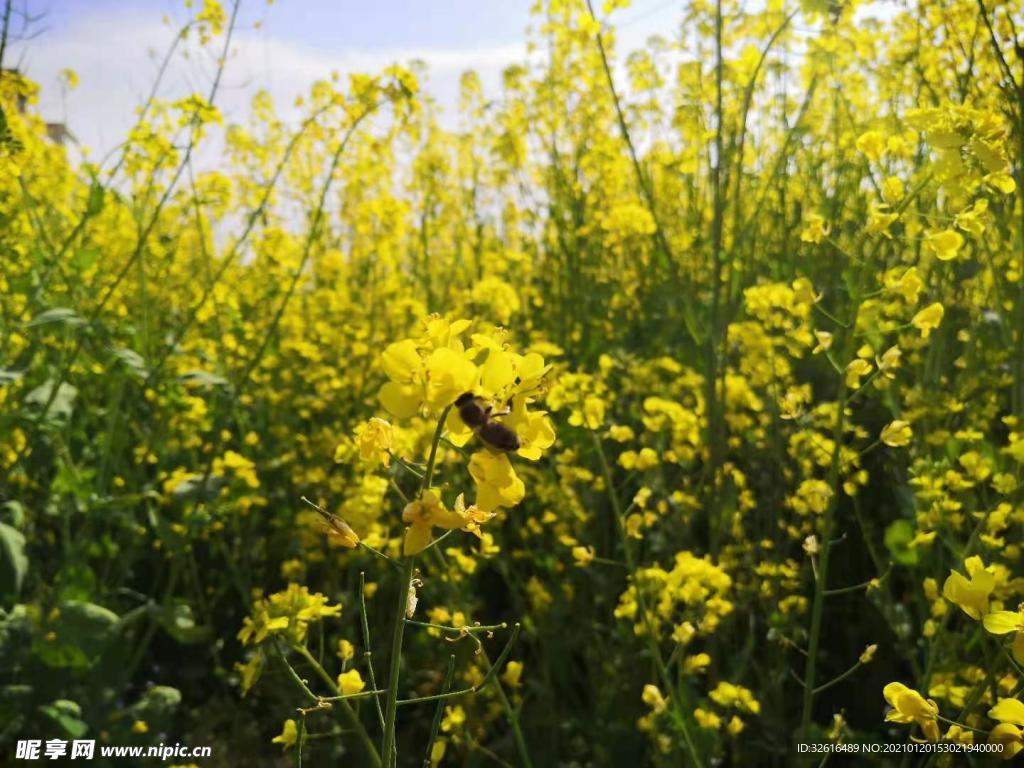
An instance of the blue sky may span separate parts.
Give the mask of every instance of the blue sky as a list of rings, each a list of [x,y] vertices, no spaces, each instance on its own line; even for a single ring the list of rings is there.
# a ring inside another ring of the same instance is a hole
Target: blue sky
[[[219,104],[228,121],[243,119],[256,88],[268,88],[283,114],[314,80],[328,77],[332,70],[375,72],[393,62],[426,61],[430,73],[426,88],[443,108],[455,104],[459,77],[467,69],[477,69],[486,88],[495,88],[504,67],[525,58],[531,0],[277,0],[269,7],[264,0],[245,0]],[[4,66],[17,62],[44,88],[38,108],[48,121],[66,121],[74,134],[99,157],[114,147],[133,122],[133,109],[143,101],[157,69],[157,63],[186,14],[183,0],[15,0],[15,7],[27,6],[31,14],[45,14],[34,39],[13,45]],[[678,0],[634,0],[633,6],[616,14],[614,21],[621,26],[624,47],[637,47],[650,34],[670,34],[682,3]],[[208,61],[198,57],[175,61],[163,95],[175,97],[206,88],[210,70]],[[78,89],[66,94],[57,86],[59,72],[66,67],[76,70],[81,83]],[[172,18],[171,28],[162,23],[165,16]]]
[[[249,0],[242,5],[244,23],[263,18],[274,35],[327,52],[342,46],[365,48],[440,47],[475,47],[507,44],[521,40],[529,17],[530,0],[379,0],[375,2],[360,0],[279,0],[268,7],[265,0]],[[84,15],[151,14],[183,18],[183,3],[179,0],[31,0],[30,8],[47,11],[46,26],[59,30]]]

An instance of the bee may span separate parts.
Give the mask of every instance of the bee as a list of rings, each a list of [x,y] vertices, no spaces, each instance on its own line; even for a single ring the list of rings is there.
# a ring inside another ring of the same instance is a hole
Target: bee
[[[471,392],[466,392],[459,396],[454,403],[463,422],[486,444],[493,449],[504,452],[514,452],[520,447],[520,441],[515,431],[498,421],[493,420],[498,416],[510,414],[510,409],[500,412],[494,412],[493,407]]]

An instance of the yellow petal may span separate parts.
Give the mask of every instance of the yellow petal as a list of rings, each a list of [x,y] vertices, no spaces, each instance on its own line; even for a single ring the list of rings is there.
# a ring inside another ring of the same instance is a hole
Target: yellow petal
[[[452,403],[460,395],[473,389],[478,377],[478,369],[463,353],[450,348],[444,347],[433,351],[427,361],[428,392],[427,397],[428,404],[435,408],[442,408]]]
[[[416,414],[421,404],[418,395],[418,388],[411,385],[405,385],[394,382],[388,382],[381,387],[378,397],[382,405],[396,418],[409,418]]]
[[[403,551],[405,555],[414,555],[419,553],[427,547],[431,539],[431,525],[415,524],[408,528],[405,537]]]
[[[994,634],[1005,634],[1014,631],[1018,631],[1022,629],[1022,617],[1019,612],[1003,611],[997,611],[984,616],[983,623],[987,631]]]
[[[481,370],[481,387],[489,394],[495,394],[514,382],[515,372],[509,354],[499,350],[490,350]]]
[[[1024,632],[1018,632],[1014,639],[1011,650],[1015,660],[1020,664],[1024,665]]]
[[[365,683],[362,679],[359,670],[352,669],[339,675],[337,681],[339,689],[342,695],[352,695],[361,692],[365,687]]]
[[[386,348],[381,357],[381,362],[384,372],[392,381],[405,382],[410,381],[414,373],[420,369],[422,362],[415,344],[412,340],[407,339],[403,341],[392,343]]]
[[[989,716],[993,719],[1014,724],[1020,726],[1024,726],[1024,704],[1017,699],[1013,698],[1005,698],[999,700],[996,705],[989,710]]]
[[[883,695],[885,699],[891,706],[895,706],[895,700],[898,695],[908,690],[904,684],[898,682],[894,682],[886,685],[883,689]]]
[[[1010,759],[1020,752],[1024,745],[1024,740],[1020,728],[1008,723],[1000,723],[994,727],[990,733],[989,739],[989,743],[996,744],[1002,744],[1003,748],[999,755],[1000,759]]]

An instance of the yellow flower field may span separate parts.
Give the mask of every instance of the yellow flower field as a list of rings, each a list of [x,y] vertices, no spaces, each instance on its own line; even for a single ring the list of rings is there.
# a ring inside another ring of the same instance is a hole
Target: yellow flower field
[[[0,55],[0,725],[0,765],[32,760],[29,743],[95,741],[95,765],[598,766],[986,765],[1016,757],[1024,744],[1024,7],[999,0],[919,0],[915,2],[680,0],[664,36],[627,51],[615,29],[628,0],[537,0],[528,58],[505,69],[496,91],[463,74],[456,120],[445,119],[414,62],[365,73],[323,73],[287,119],[266,91],[235,121],[219,109],[240,4],[210,0],[185,4],[185,26],[168,32],[168,58],[196,45],[217,67],[204,91],[148,98],[112,154],[74,158],[34,109],[40,87]],[[102,746],[209,745],[210,756],[111,757]]]

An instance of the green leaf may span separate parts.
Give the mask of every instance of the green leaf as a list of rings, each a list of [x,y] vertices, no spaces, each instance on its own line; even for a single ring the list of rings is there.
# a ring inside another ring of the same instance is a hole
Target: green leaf
[[[8,518],[11,525],[17,529],[21,530],[24,526],[26,515],[24,506],[20,501],[12,499],[0,505],[0,509],[4,514],[0,516]]]
[[[204,501],[211,501],[217,497],[221,490],[228,482],[227,478],[219,474],[210,476],[204,481],[203,476],[199,475],[187,478],[177,485],[172,491],[173,498],[177,500],[191,500],[200,499]]]
[[[115,637],[119,621],[117,614],[97,604],[79,601],[66,601],[58,605],[57,616],[49,626],[49,631],[53,633],[50,640],[42,638],[34,644],[34,651],[44,663],[52,667],[86,668],[92,665]]]
[[[180,378],[184,381],[193,381],[210,387],[219,386],[227,386],[229,383],[227,379],[205,371],[199,370],[192,370],[182,374]]]
[[[917,549],[910,546],[910,543],[914,537],[914,528],[907,520],[897,520],[887,527],[884,538],[885,544],[896,562],[903,565],[915,565],[919,560]]]
[[[133,720],[140,720],[146,722],[152,731],[159,731],[167,729],[172,723],[175,713],[181,702],[181,693],[173,687],[156,685],[150,688],[133,704],[128,709],[129,717]]]
[[[96,575],[88,565],[75,563],[68,563],[61,568],[55,579],[55,588],[59,599],[63,601],[87,601],[96,594]]]
[[[99,249],[92,247],[86,247],[76,251],[73,257],[75,265],[81,270],[87,270],[97,261],[101,253]]]
[[[132,349],[116,347],[111,349],[111,353],[117,358],[124,363],[131,374],[140,380],[144,380],[149,374],[149,372],[144,358]]]
[[[57,323],[62,323],[74,326],[79,326],[84,325],[86,321],[71,308],[60,307],[47,310],[38,315],[27,324],[27,327],[36,327],[48,324]]]
[[[210,628],[197,625],[191,606],[183,602],[176,602],[159,610],[159,622],[172,638],[180,643],[185,644],[201,642],[207,640],[210,635]]]
[[[88,732],[88,726],[81,718],[81,708],[76,702],[62,699],[46,705],[42,705],[37,709],[61,727],[65,735],[73,739],[81,738]]]
[[[0,595],[12,594],[19,595],[28,567],[28,559],[25,553],[25,538],[20,531],[4,523],[0,523]]]
[[[73,405],[78,393],[77,388],[65,382],[60,384],[47,415],[47,421],[58,423],[68,421],[73,411]],[[48,381],[33,389],[26,397],[27,403],[43,408],[50,399],[54,384],[54,381]]]
[[[105,188],[99,183],[94,181],[90,188],[86,215],[90,217],[97,215],[102,211],[105,197]]]

